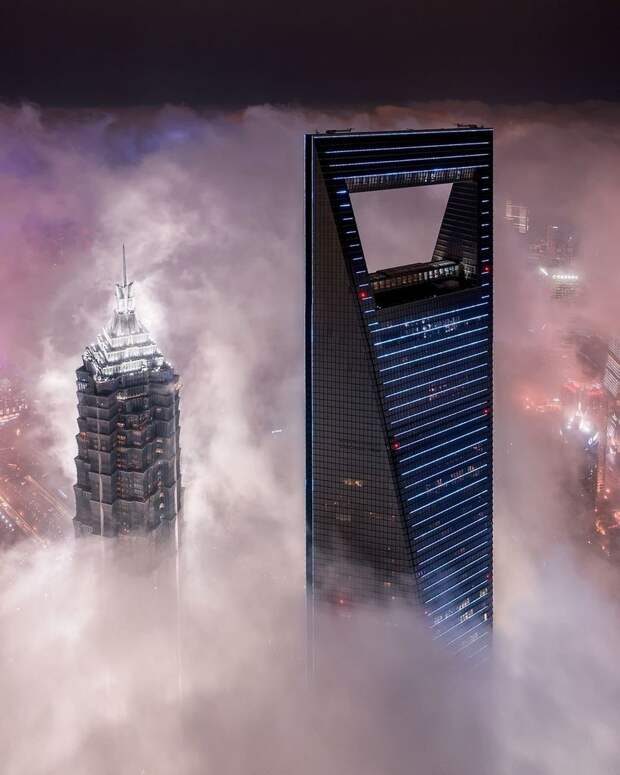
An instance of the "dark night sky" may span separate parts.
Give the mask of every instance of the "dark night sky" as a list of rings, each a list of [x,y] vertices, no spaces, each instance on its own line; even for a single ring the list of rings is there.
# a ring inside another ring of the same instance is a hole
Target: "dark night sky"
[[[618,100],[620,4],[613,0],[591,0],[577,3],[558,0],[495,0],[353,1],[283,2],[234,2],[230,0],[61,0],[4,0],[0,30],[0,100],[12,102],[24,99],[52,107],[116,106],[170,102],[217,107],[233,107],[268,101],[330,107],[438,99],[479,99],[494,103],[531,101],[568,102],[590,99]]]

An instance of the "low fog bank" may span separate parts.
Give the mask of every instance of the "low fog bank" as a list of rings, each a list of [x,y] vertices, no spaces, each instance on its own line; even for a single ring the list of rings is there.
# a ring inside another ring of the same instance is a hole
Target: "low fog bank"
[[[574,507],[565,489],[565,465],[524,420],[519,399],[523,382],[553,382],[548,340],[540,333],[550,314],[546,301],[532,292],[521,269],[525,258],[511,230],[500,225],[504,199],[521,199],[544,218],[566,217],[581,233],[591,287],[579,313],[611,331],[619,281],[613,263],[620,227],[610,214],[619,200],[617,107],[602,105],[492,109],[480,104],[435,104],[343,115],[257,107],[238,114],[209,117],[179,108],[111,114],[45,115],[30,107],[0,110],[0,222],[3,232],[2,287],[12,289],[3,306],[1,344],[5,360],[27,373],[43,420],[32,439],[64,466],[65,487],[72,485],[76,424],[74,374],[83,349],[108,318],[123,240],[127,247],[130,279],[136,280],[137,311],[183,378],[181,421],[186,509],[179,606],[148,578],[114,569],[97,542],[61,543],[41,551],[24,544],[3,555],[0,570],[0,690],[6,706],[0,741],[6,775],[165,773],[459,773],[615,773],[620,752],[614,725],[618,684],[615,656],[620,647],[616,570],[583,550],[573,538]],[[335,126],[377,129],[447,125],[476,120],[496,127],[495,630],[493,654],[487,670],[476,674],[436,648],[426,627],[407,611],[395,611],[399,627],[381,626],[382,611],[360,611],[345,624],[336,620],[324,671],[313,691],[306,686],[304,645],[302,133]]]

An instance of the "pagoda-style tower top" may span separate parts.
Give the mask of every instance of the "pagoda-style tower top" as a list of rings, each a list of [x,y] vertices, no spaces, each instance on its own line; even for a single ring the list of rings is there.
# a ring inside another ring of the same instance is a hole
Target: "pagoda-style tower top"
[[[123,248],[122,281],[115,287],[115,305],[111,318],[98,335],[95,343],[87,347],[83,355],[83,365],[76,370],[78,422],[75,496],[76,500],[75,531],[78,536],[94,534],[109,537],[152,537],[155,551],[149,562],[157,557],[159,549],[175,546],[172,529],[178,515],[181,508],[180,429],[180,378],[166,361],[145,327],[137,318],[134,306],[133,284],[127,280],[127,264]]]
[[[115,289],[115,308],[112,318],[99,334],[95,343],[87,347],[83,356],[84,364],[97,380],[106,380],[122,374],[169,367],[148,331],[136,316],[132,282],[127,282],[127,269],[125,249],[123,244],[122,265],[122,284],[117,283]]]

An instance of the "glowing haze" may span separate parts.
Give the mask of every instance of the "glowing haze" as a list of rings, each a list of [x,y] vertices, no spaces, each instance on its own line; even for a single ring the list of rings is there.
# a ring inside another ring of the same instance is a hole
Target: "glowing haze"
[[[576,516],[563,487],[568,473],[539,434],[524,423],[517,393],[527,384],[552,384],[558,375],[549,354],[546,323],[557,324],[545,298],[535,295],[513,233],[500,222],[505,198],[529,205],[543,219],[572,221],[581,235],[590,288],[580,314],[605,333],[617,333],[619,218],[620,110],[609,105],[509,108],[437,103],[342,114],[258,107],[230,115],[207,115],[180,108],[112,113],[41,113],[32,107],[0,109],[0,227],[2,238],[0,355],[28,376],[45,419],[35,436],[70,488],[74,475],[76,408],[74,373],[84,349],[108,318],[124,241],[139,314],[184,379],[181,419],[186,511],[182,596],[183,668],[181,689],[161,679],[175,623],[156,614],[151,580],[101,569],[99,546],[72,541],[39,551],[24,544],[3,556],[0,572],[0,688],[4,709],[0,740],[5,775],[99,774],[310,773],[552,774],[616,773],[619,750],[616,728],[620,624],[614,593],[618,573],[583,551],[573,539]],[[345,630],[335,629],[331,663],[319,685],[308,690],[304,671],[303,338],[302,136],[305,131],[346,126],[367,129],[443,126],[470,121],[496,126],[496,627],[490,675],[473,676],[435,649],[425,628],[405,613],[401,629],[388,632],[378,624],[379,612],[360,612]]]

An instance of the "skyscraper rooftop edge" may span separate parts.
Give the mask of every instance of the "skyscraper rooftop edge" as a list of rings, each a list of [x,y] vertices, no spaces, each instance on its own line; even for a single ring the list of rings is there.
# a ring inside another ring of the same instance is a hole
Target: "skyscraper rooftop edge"
[[[493,132],[495,128],[482,125],[472,125],[457,125],[453,127],[442,127],[434,129],[423,129],[407,128],[399,130],[384,131],[366,130],[340,129],[331,129],[306,133],[305,137],[311,137],[320,138],[327,137],[331,138],[348,137],[352,138],[357,137],[367,137],[374,136],[387,137],[411,134],[424,135],[428,135],[455,132],[463,132],[488,131]]]

